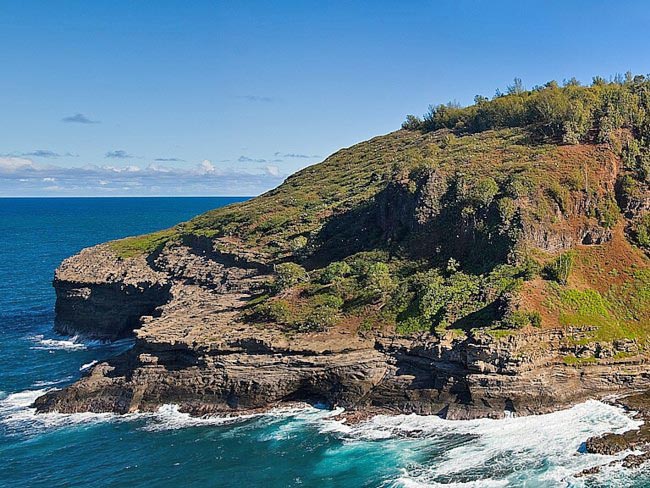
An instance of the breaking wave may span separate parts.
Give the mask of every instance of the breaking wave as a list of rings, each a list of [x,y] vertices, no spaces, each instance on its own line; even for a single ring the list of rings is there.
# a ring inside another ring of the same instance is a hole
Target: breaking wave
[[[408,448],[433,455],[429,462],[417,462],[404,470],[391,486],[408,488],[431,486],[460,487],[535,486],[582,486],[586,483],[596,483],[601,475],[577,479],[576,474],[595,466],[605,466],[605,472],[617,471],[623,474],[622,487],[629,483],[622,468],[607,465],[629,453],[611,456],[584,453],[584,441],[589,437],[609,432],[619,433],[638,428],[641,423],[619,408],[596,401],[587,401],[572,408],[544,415],[508,418],[498,420],[486,419],[463,421],[444,420],[437,417],[411,415],[379,416],[359,425],[349,427],[345,435],[349,441],[386,441],[392,439],[404,439]],[[608,479],[609,486],[615,486],[613,479]]]
[[[382,486],[411,488],[436,487],[569,486],[632,486],[628,470],[608,464],[626,455],[607,456],[584,453],[583,444],[588,437],[609,432],[622,432],[638,428],[640,423],[621,409],[596,401],[588,401],[569,409],[545,415],[509,418],[497,420],[485,419],[465,421],[444,420],[433,416],[403,415],[391,416],[381,415],[355,425],[348,425],[342,418],[343,411],[339,409],[331,411],[307,406],[280,408],[264,413],[234,417],[222,416],[194,417],[180,411],[176,405],[164,405],[155,412],[123,415],[86,413],[68,414],[37,414],[31,406],[36,398],[50,390],[44,388],[8,394],[0,392],[0,427],[9,434],[34,435],[49,429],[64,428],[103,422],[135,422],[137,430],[153,433],[191,428],[217,428],[236,430],[238,425],[249,424],[246,435],[254,435],[257,442],[294,442],[311,431],[334,440],[328,450],[328,457],[343,460],[341,466],[363,453],[377,451],[396,460],[400,467],[398,474],[386,480]],[[603,466],[599,474],[582,477],[574,475],[594,466]],[[331,471],[333,467],[329,464],[324,469]]]
[[[64,339],[50,338],[46,337],[42,334],[36,334],[27,338],[34,343],[29,349],[40,350],[50,350],[48,351],[62,350],[75,351],[101,348],[108,351],[117,352],[121,350],[126,350],[131,347],[134,341],[128,338],[115,341],[105,341],[93,339],[88,339],[81,336],[77,335]]]

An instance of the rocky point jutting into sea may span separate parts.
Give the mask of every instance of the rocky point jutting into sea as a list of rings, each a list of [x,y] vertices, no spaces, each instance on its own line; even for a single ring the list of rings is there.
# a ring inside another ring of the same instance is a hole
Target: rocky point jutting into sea
[[[592,127],[574,138],[545,133],[533,122],[483,128],[418,124],[337,152],[322,163],[296,173],[276,189],[254,199],[218,209],[162,232],[94,246],[64,261],[55,273],[57,331],[110,340],[135,334],[136,344],[130,351],[94,366],[81,380],[63,390],[50,392],[35,401],[39,412],[117,412],[150,411],[170,402],[193,414],[240,413],[297,401],[316,402],[362,412],[413,412],[457,419],[546,413],[589,399],[622,396],[650,387],[647,350],[650,327],[650,262],[645,235],[650,205],[650,186],[636,166],[646,156],[634,126],[623,124],[605,129],[601,119],[593,118]],[[547,87],[565,94],[572,88]]]

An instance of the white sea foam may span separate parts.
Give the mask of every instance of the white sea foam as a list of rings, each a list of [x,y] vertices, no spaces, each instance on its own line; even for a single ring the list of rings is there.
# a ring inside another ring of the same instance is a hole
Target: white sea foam
[[[194,417],[186,413],[180,412],[178,405],[169,404],[161,406],[155,413],[149,413],[135,414],[133,417],[146,418],[147,422],[141,430],[152,431],[174,430],[191,427],[208,426],[215,426],[242,421],[246,419],[254,417],[254,415],[234,417],[211,416],[199,417]]]
[[[87,348],[87,344],[79,340],[78,336],[71,337],[70,339],[60,339],[62,340],[45,338],[43,335],[39,334],[29,338],[36,344],[30,348],[36,350],[83,350]]]
[[[588,437],[609,432],[621,432],[638,428],[640,423],[618,408],[595,401],[588,401],[570,409],[545,415],[510,418],[498,420],[485,419],[468,421],[450,421],[435,417],[411,415],[379,416],[351,428],[345,435],[349,442],[366,441],[394,438],[403,438],[418,444],[418,449],[437,448],[438,454],[434,462],[413,466],[395,481],[393,486],[413,487],[424,486],[518,486],[526,482],[526,486],[581,486],[573,475],[587,468],[608,463],[622,456],[605,456],[579,453],[579,448]],[[449,450],[445,448],[451,438],[456,439]],[[487,478],[478,478],[477,473],[490,474]],[[458,443],[465,435],[465,441]]]
[[[39,350],[48,350],[52,351],[59,350],[67,350],[71,351],[80,350],[84,350],[96,348],[102,348],[114,350],[126,350],[131,347],[133,343],[133,339],[127,338],[114,341],[105,341],[94,339],[88,339],[81,336],[77,335],[64,339],[60,339],[46,338],[42,333],[28,337],[34,344],[30,349]]]
[[[36,409],[31,406],[38,397],[53,389],[27,390],[10,394],[0,401],[0,424],[4,425],[8,431],[23,434],[35,433],[42,430],[73,425],[86,424],[101,421],[113,420],[119,417],[114,414],[80,413],[70,414],[49,413],[45,414],[36,414]]]
[[[97,364],[99,362],[96,360],[91,361],[91,362],[83,364],[79,369],[79,371],[84,371],[89,369],[93,366]]]
[[[57,380],[53,380],[48,381],[46,380],[36,381],[31,385],[35,388],[39,388],[38,389],[45,387],[58,385],[62,383],[64,383],[71,380],[73,376],[65,376],[67,377]]]
[[[298,430],[304,422],[319,422],[327,418],[341,413],[344,409],[325,410],[307,406],[278,407],[262,413],[228,416],[211,415],[200,417],[195,417],[180,411],[178,405],[168,404],[160,407],[156,412],[136,414],[139,418],[144,418],[148,421],[142,429],[149,431],[156,431],[180,429],[190,427],[215,426],[240,423],[251,419],[264,418],[267,424],[289,418],[296,420],[294,423],[281,426],[277,434],[278,438],[286,438],[286,434],[291,430]]]
[[[376,417],[356,425],[348,425],[338,419],[343,409],[331,411],[309,407],[278,408],[265,413],[233,417],[220,416],[194,417],[180,411],[177,405],[164,405],[155,412],[123,415],[83,413],[77,414],[36,414],[31,406],[36,398],[49,390],[36,389],[0,396],[0,424],[4,424],[9,432],[34,433],[39,430],[110,421],[133,422],[144,431],[161,431],[197,427],[222,426],[245,422],[251,419],[261,419],[266,427],[277,423],[276,428],[260,431],[259,441],[284,441],[300,435],[307,423],[321,432],[333,434],[344,441],[341,447],[332,446],[331,455],[342,454],[347,450],[365,449],[371,443],[380,442],[383,450],[394,455],[404,467],[400,475],[388,481],[385,486],[410,488],[431,487],[457,487],[462,488],[516,486],[538,487],[555,486],[581,487],[589,479],[598,486],[625,486],[629,484],[628,471],[618,466],[606,466],[611,462],[627,454],[604,456],[579,452],[581,445],[588,437],[608,432],[622,432],[639,427],[640,423],[621,409],[595,401],[589,401],[569,409],[545,415],[494,420],[451,421],[432,416],[405,415]],[[594,466],[603,466],[602,473],[588,478],[575,478],[575,474]]]

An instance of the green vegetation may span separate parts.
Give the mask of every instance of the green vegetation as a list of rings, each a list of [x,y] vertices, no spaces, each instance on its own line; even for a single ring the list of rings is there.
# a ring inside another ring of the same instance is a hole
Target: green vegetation
[[[480,96],[476,96],[474,105],[463,107],[453,104],[432,106],[422,119],[410,115],[402,128],[412,130],[435,131],[441,129],[450,129],[460,132],[473,133],[509,127],[526,127],[535,138],[574,144],[581,142],[606,142],[619,129],[630,129],[639,140],[647,139],[650,116],[650,81],[643,76],[634,76],[628,74],[609,83],[597,76],[590,87],[582,86],[574,79],[568,81],[561,87],[553,81],[526,91],[519,80],[503,94],[498,92],[492,100]],[[647,167],[646,150],[638,149],[631,156],[641,172]]]
[[[309,276],[303,267],[294,263],[289,262],[278,264],[275,268],[276,279],[274,283],[274,288],[278,291],[293,287],[298,284],[309,280]]]
[[[519,329],[527,326],[540,327],[541,325],[541,314],[536,311],[530,312],[515,310],[505,316],[502,322],[502,326],[511,329]]]
[[[644,337],[650,329],[649,258],[624,240],[631,239],[642,249],[650,251],[650,216],[644,208],[650,189],[650,82],[643,77],[625,76],[609,82],[597,78],[588,88],[572,80],[561,86],[553,82],[527,91],[519,80],[492,99],[477,97],[474,105],[465,108],[452,104],[433,107],[422,119],[408,116],[403,129],[338,151],[319,164],[295,173],[277,188],[248,201],[216,209],[166,231],[110,243],[115,253],[124,259],[152,253],[166,245],[198,245],[268,270],[273,277],[260,295],[250,301],[245,318],[264,327],[274,323],[289,331],[318,331],[344,325],[366,331],[379,329],[400,334],[467,332],[479,328],[498,338],[533,327],[562,326],[585,332],[576,341]],[[620,236],[618,247],[607,247],[609,236]],[[572,248],[560,254],[553,250]]]
[[[110,243],[111,249],[120,257],[125,259],[144,254],[149,254],[161,249],[171,239],[177,234],[174,228],[140,236],[122,239]]]
[[[588,357],[580,358],[573,355],[567,355],[562,358],[564,363],[564,364],[572,366],[578,366],[584,364],[591,364],[597,362],[597,359],[593,357]]]
[[[567,284],[573,265],[575,253],[568,251],[570,252],[563,253],[550,263],[544,267],[543,271],[547,278],[563,285]]]
[[[636,236],[636,240],[639,245],[643,248],[650,251],[650,213],[649,213],[642,216],[635,225],[634,230]]]

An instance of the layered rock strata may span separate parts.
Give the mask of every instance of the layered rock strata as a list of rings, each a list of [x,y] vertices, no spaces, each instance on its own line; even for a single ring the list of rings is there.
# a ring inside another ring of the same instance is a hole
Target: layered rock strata
[[[91,248],[65,261],[57,271],[54,283],[57,293],[57,328],[62,331],[110,339],[135,334],[135,347],[126,353],[94,366],[86,376],[67,388],[44,395],[35,402],[39,412],[115,412],[152,411],[167,403],[179,404],[181,410],[194,414],[239,413],[294,401],[318,402],[353,410],[369,409],[393,412],[413,412],[457,419],[545,413],[585,400],[649,387],[646,359],[632,341],[576,345],[576,330],[568,341],[566,330],[532,329],[497,338],[481,331],[461,336],[450,332],[440,338],[429,334],[408,338],[341,327],[318,333],[290,333],[278,327],[253,325],[241,320],[240,313],[268,278],[261,264],[245,260],[235,260],[203,245],[170,245],[149,258],[118,259],[106,244]],[[597,363],[564,364],[566,355],[582,356],[587,352],[601,358]]]

